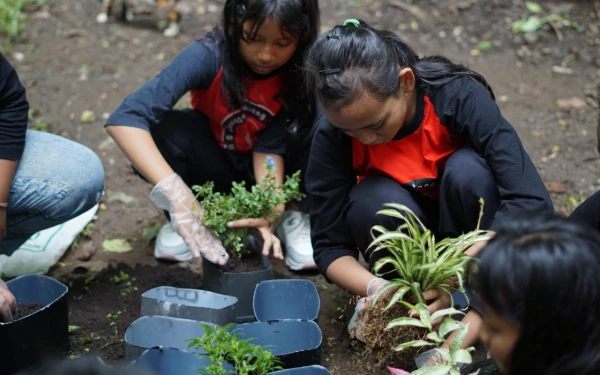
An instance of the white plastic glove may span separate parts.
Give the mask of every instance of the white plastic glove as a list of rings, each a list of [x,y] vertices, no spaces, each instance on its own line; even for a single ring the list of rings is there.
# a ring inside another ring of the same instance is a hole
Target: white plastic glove
[[[7,323],[12,321],[15,313],[16,313],[16,301],[14,297],[4,282],[0,278],[0,322],[5,322]]]
[[[216,264],[223,265],[227,262],[229,257],[221,242],[203,225],[202,218],[202,210],[192,191],[184,182],[179,175],[173,174],[160,181],[153,189],[150,195],[151,201],[159,208],[169,211],[172,227],[184,240],[189,249],[195,257],[203,256],[208,260]]]
[[[373,278],[369,283],[367,287],[367,296],[360,298],[357,302],[354,313],[349,323],[348,328],[349,333],[353,332],[356,338],[360,341],[359,333],[357,329],[360,315],[368,308],[369,308],[372,301],[377,295],[383,287],[389,283],[389,281],[381,278]],[[391,293],[395,291],[395,288],[391,288],[385,292],[387,293]]]

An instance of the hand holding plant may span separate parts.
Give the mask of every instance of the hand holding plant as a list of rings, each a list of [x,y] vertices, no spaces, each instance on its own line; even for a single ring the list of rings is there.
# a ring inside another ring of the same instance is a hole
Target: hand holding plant
[[[213,190],[214,184],[209,182],[201,186],[192,187],[197,193],[197,198],[201,199],[200,205],[203,213],[204,225],[218,238],[222,241],[226,249],[236,256],[242,257],[246,239],[258,229],[263,237],[264,243],[263,252],[266,256],[273,246],[275,255],[279,259],[283,258],[279,239],[273,235],[273,228],[283,209],[284,204],[291,200],[300,199],[303,195],[299,192],[300,180],[300,171],[287,178],[283,184],[277,183],[274,174],[275,169],[267,163],[268,174],[257,184],[247,189],[244,182],[232,184],[231,194],[222,194]]]
[[[226,263],[229,257],[220,241],[202,223],[203,211],[190,189],[181,178],[176,173],[167,177],[161,181],[155,186],[150,195],[150,199],[158,207],[169,211],[172,226],[183,239],[190,250],[195,257],[203,256],[208,260],[213,263],[222,265]]]

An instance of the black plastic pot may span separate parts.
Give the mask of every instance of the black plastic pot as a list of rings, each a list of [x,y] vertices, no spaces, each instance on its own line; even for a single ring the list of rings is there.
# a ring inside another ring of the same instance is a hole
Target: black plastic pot
[[[320,299],[315,284],[309,280],[295,279],[287,279],[283,280],[270,280],[259,283],[256,287],[253,301],[254,313],[258,321],[270,321],[291,319],[298,320],[307,320],[318,322],[318,318],[320,306]]]
[[[271,279],[271,266],[267,257],[261,255],[263,265],[264,269],[252,272],[242,272],[236,273],[228,272],[224,272],[223,269],[215,265],[207,259],[203,258],[204,289],[219,294],[236,297],[238,300],[235,310],[236,318],[236,323],[242,323],[251,322],[256,320],[253,309],[253,296],[256,285],[263,281]],[[258,246],[252,237],[249,242],[257,252]]]
[[[211,364],[207,358],[200,357],[196,354],[172,348],[160,347],[154,347],[143,352],[131,365],[146,371],[154,375],[196,375],[200,374],[200,369],[204,369]],[[227,363],[223,363],[224,370],[233,371],[233,366]]]
[[[200,290],[168,287],[164,286],[149,290],[142,294],[141,316],[164,316],[208,322],[220,325],[231,323],[236,321],[235,309],[238,299],[235,297],[218,294],[207,291]]]
[[[153,347],[161,346],[173,348],[187,351],[188,345],[188,340],[202,336],[206,330],[199,324],[203,324],[213,325],[210,323],[184,319],[160,316],[146,316],[138,319],[129,326],[125,334],[125,358],[128,362],[132,361],[138,357],[145,351]],[[205,354],[206,352],[202,350],[190,349],[189,351],[195,353]]]
[[[270,373],[268,374],[275,375],[324,375],[332,373],[325,368],[317,365],[309,366],[282,370]]]
[[[12,374],[35,366],[48,357],[63,356],[69,349],[67,287],[56,280],[46,276],[38,275],[26,275],[6,282],[7,287],[15,297],[17,304],[39,303],[46,306],[34,313],[9,323],[0,323],[0,351],[2,360],[0,366],[2,374]]]
[[[314,321],[291,320],[281,320],[283,321],[265,322],[255,322],[231,326],[230,331],[235,331],[239,338],[246,339],[252,338],[251,344],[263,346],[272,353],[283,361],[283,368],[286,369],[320,364],[322,335],[321,331],[318,325]]]

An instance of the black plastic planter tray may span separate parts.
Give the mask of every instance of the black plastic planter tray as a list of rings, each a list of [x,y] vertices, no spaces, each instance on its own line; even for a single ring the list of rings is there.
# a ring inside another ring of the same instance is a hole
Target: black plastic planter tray
[[[290,369],[287,369],[269,373],[271,375],[324,375],[332,373],[325,368],[317,365],[308,366]]]
[[[200,369],[204,369],[210,365],[209,359],[200,357],[196,354],[172,348],[160,347],[155,347],[147,350],[136,359],[131,366],[145,370],[151,374],[156,375],[196,375],[200,374]],[[223,363],[224,370],[233,371],[233,366],[227,363]]]
[[[286,369],[320,364],[322,335],[321,331],[318,325],[314,321],[291,320],[282,320],[284,321],[264,322],[255,322],[231,326],[230,331],[235,331],[240,339],[252,339],[251,343],[257,345],[263,346],[272,353],[283,361],[283,368]]]
[[[270,280],[259,283],[256,288],[253,301],[254,313],[258,321],[267,321],[293,319],[296,320],[310,320],[318,323],[318,318],[320,306],[320,299],[315,284],[309,280],[295,279],[287,279],[283,280]]]
[[[149,290],[142,294],[141,316],[164,316],[208,322],[220,325],[236,322],[235,307],[237,301],[237,297],[227,296],[207,291],[201,290],[178,288],[164,286]]]
[[[126,345],[125,354],[125,359],[129,362],[134,360],[148,349],[158,346],[168,347],[187,351],[188,345],[188,340],[202,336],[206,330],[199,324],[205,324],[212,325],[211,323],[177,318],[158,316],[146,316],[138,319],[129,326],[125,334],[125,341]],[[204,354],[207,352],[201,350],[197,350],[192,348],[190,352]]]
[[[2,360],[0,366],[2,374],[12,374],[35,366],[48,357],[53,356],[61,356],[68,352],[69,348],[67,287],[53,278],[41,275],[26,275],[6,282],[7,287],[15,297],[17,304],[39,303],[46,306],[34,313],[9,323],[0,323],[0,351]]]
[[[226,272],[203,257],[204,288],[209,291],[224,295],[237,297],[238,302],[235,308],[236,320],[239,323],[252,322],[256,320],[253,308],[253,297],[256,285],[263,281],[271,279],[271,265],[267,257],[261,255],[263,265],[265,269],[252,272],[242,272],[238,273]],[[253,237],[250,242],[255,249],[259,249]]]

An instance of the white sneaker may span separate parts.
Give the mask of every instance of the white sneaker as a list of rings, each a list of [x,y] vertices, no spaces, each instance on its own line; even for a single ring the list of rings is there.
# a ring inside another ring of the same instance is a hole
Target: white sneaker
[[[310,235],[310,226],[309,215],[296,211],[289,210],[284,213],[281,221],[276,230],[276,235],[286,247],[286,251],[285,264],[292,270],[297,271],[317,268],[313,258],[313,250]]]
[[[157,259],[164,259],[174,261],[185,261],[190,260],[194,257],[187,247],[183,239],[173,228],[170,222],[167,222],[161,229],[156,237],[154,255]]]

